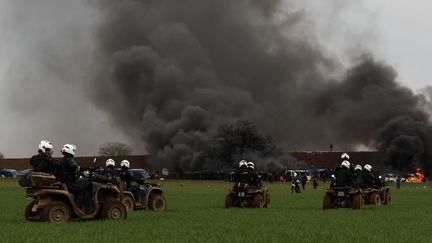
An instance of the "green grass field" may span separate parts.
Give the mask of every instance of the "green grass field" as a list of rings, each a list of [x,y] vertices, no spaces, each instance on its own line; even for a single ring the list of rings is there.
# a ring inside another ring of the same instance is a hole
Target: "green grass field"
[[[225,195],[232,184],[221,181],[166,181],[162,182],[167,200],[167,212],[157,213],[146,210],[131,212],[126,221],[117,222],[111,221],[73,221],[64,225],[51,225],[47,223],[25,221],[23,217],[25,207],[28,202],[23,189],[15,181],[2,179],[0,183],[0,242],[167,242],[325,242],[432,242],[432,190],[421,185],[403,185],[402,190],[397,191],[392,188],[393,202],[391,206],[367,206],[362,210],[343,209],[323,211],[322,206],[323,191],[326,185],[321,185],[318,191],[312,191],[310,184],[302,194],[290,194],[290,185],[281,183],[268,184],[272,200],[270,209],[255,209],[223,208]]]

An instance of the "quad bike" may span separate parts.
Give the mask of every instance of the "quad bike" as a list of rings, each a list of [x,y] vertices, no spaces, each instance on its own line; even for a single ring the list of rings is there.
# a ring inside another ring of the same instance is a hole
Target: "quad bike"
[[[391,205],[392,201],[392,197],[390,191],[390,187],[389,187],[387,182],[382,182],[382,186],[376,186],[363,189],[363,195],[365,203],[366,204],[376,205],[378,206],[382,204],[385,205]]]
[[[166,200],[164,196],[163,197],[163,192],[159,184],[151,183],[144,183],[141,185],[137,185],[138,189],[133,192],[129,189],[123,192],[123,203],[128,211],[148,208],[151,210],[158,212],[164,211],[166,207]]]
[[[232,189],[230,189],[228,194],[225,199],[225,208],[234,207],[241,207],[266,208],[270,207],[270,195],[267,187],[255,187],[251,186],[246,183],[236,183]]]
[[[343,208],[362,209],[364,204],[362,193],[361,189],[350,187],[331,187],[325,191],[325,194],[323,200],[323,209]]]
[[[71,218],[77,218],[85,220],[92,219],[102,219],[121,220],[126,219],[127,215],[126,209],[122,203],[122,189],[115,185],[110,183],[106,183],[90,182],[92,194],[92,204],[90,209],[82,209],[77,202],[75,195],[68,191],[67,185],[56,181],[56,177],[54,175],[27,170],[20,174],[19,184],[26,188],[27,196],[32,200],[27,206],[25,210],[25,219],[33,221],[46,221],[50,223],[60,224],[68,222]]]

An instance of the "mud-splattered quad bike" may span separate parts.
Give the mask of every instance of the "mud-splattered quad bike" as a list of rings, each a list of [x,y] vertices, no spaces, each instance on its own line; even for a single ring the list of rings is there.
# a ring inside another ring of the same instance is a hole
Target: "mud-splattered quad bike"
[[[389,187],[387,182],[382,182],[382,186],[380,186],[368,188],[362,190],[365,203],[366,204],[375,205],[379,206],[380,205],[391,205],[392,201],[392,197],[390,191],[390,187]]]
[[[333,187],[327,189],[324,196],[323,201],[323,209],[343,208],[362,209],[364,205],[364,202],[361,190],[357,188],[347,187]]]
[[[126,209],[122,203],[122,192],[120,188],[113,184],[108,183],[104,184],[95,182],[91,182],[92,198],[92,208],[87,210],[80,208],[74,195],[68,191],[66,185],[55,181],[56,177],[50,174],[27,171],[20,174],[19,182],[21,186],[26,188],[28,198],[32,200],[27,206],[25,210],[25,219],[33,221],[46,221],[50,223],[60,224],[68,222],[71,218],[77,218],[85,220],[92,219],[100,219],[121,220],[126,219],[127,215]]]
[[[266,208],[270,207],[270,195],[267,187],[252,187],[245,183],[238,183],[231,189],[230,189],[228,194],[225,199],[225,208],[234,207],[243,207],[262,208]]]
[[[166,207],[166,198],[162,195],[163,191],[159,184],[151,183],[146,183],[139,185],[139,189],[141,192],[141,198],[137,198],[137,193],[133,193],[133,192],[129,190],[125,190],[123,193],[123,203],[128,211],[148,208],[151,210],[158,212],[164,211]]]

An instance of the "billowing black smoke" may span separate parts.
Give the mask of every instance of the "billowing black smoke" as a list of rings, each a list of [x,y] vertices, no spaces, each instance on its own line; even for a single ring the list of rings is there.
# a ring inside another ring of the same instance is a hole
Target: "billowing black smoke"
[[[430,156],[426,152],[430,135],[430,123],[426,113],[419,108],[425,106],[424,97],[398,84],[394,70],[369,55],[360,58],[358,65],[345,73],[343,80],[331,80],[343,69],[323,51],[304,25],[304,12],[286,8],[282,1],[240,0],[216,0],[212,1],[190,0],[180,1],[158,0],[99,0],[94,4],[101,14],[96,37],[98,49],[96,66],[97,70],[92,77],[95,93],[95,102],[112,116],[120,126],[132,136],[142,136],[150,152],[175,168],[189,168],[202,164],[197,160],[221,124],[244,120],[252,121],[262,131],[275,137],[288,150],[315,150],[326,149],[330,143],[336,144],[339,149],[351,149],[359,145],[381,147],[389,161],[401,168],[415,159],[403,162],[392,157],[395,152],[405,148],[413,157]],[[414,141],[424,149],[406,149]],[[403,116],[409,121],[410,130],[405,128]]]

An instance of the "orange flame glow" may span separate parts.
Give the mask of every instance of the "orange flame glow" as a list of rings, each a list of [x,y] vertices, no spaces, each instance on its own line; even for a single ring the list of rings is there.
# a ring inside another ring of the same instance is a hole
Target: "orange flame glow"
[[[407,177],[406,182],[411,183],[420,183],[424,181],[424,175],[423,171],[419,168],[417,168],[415,173],[415,177],[408,178]]]

